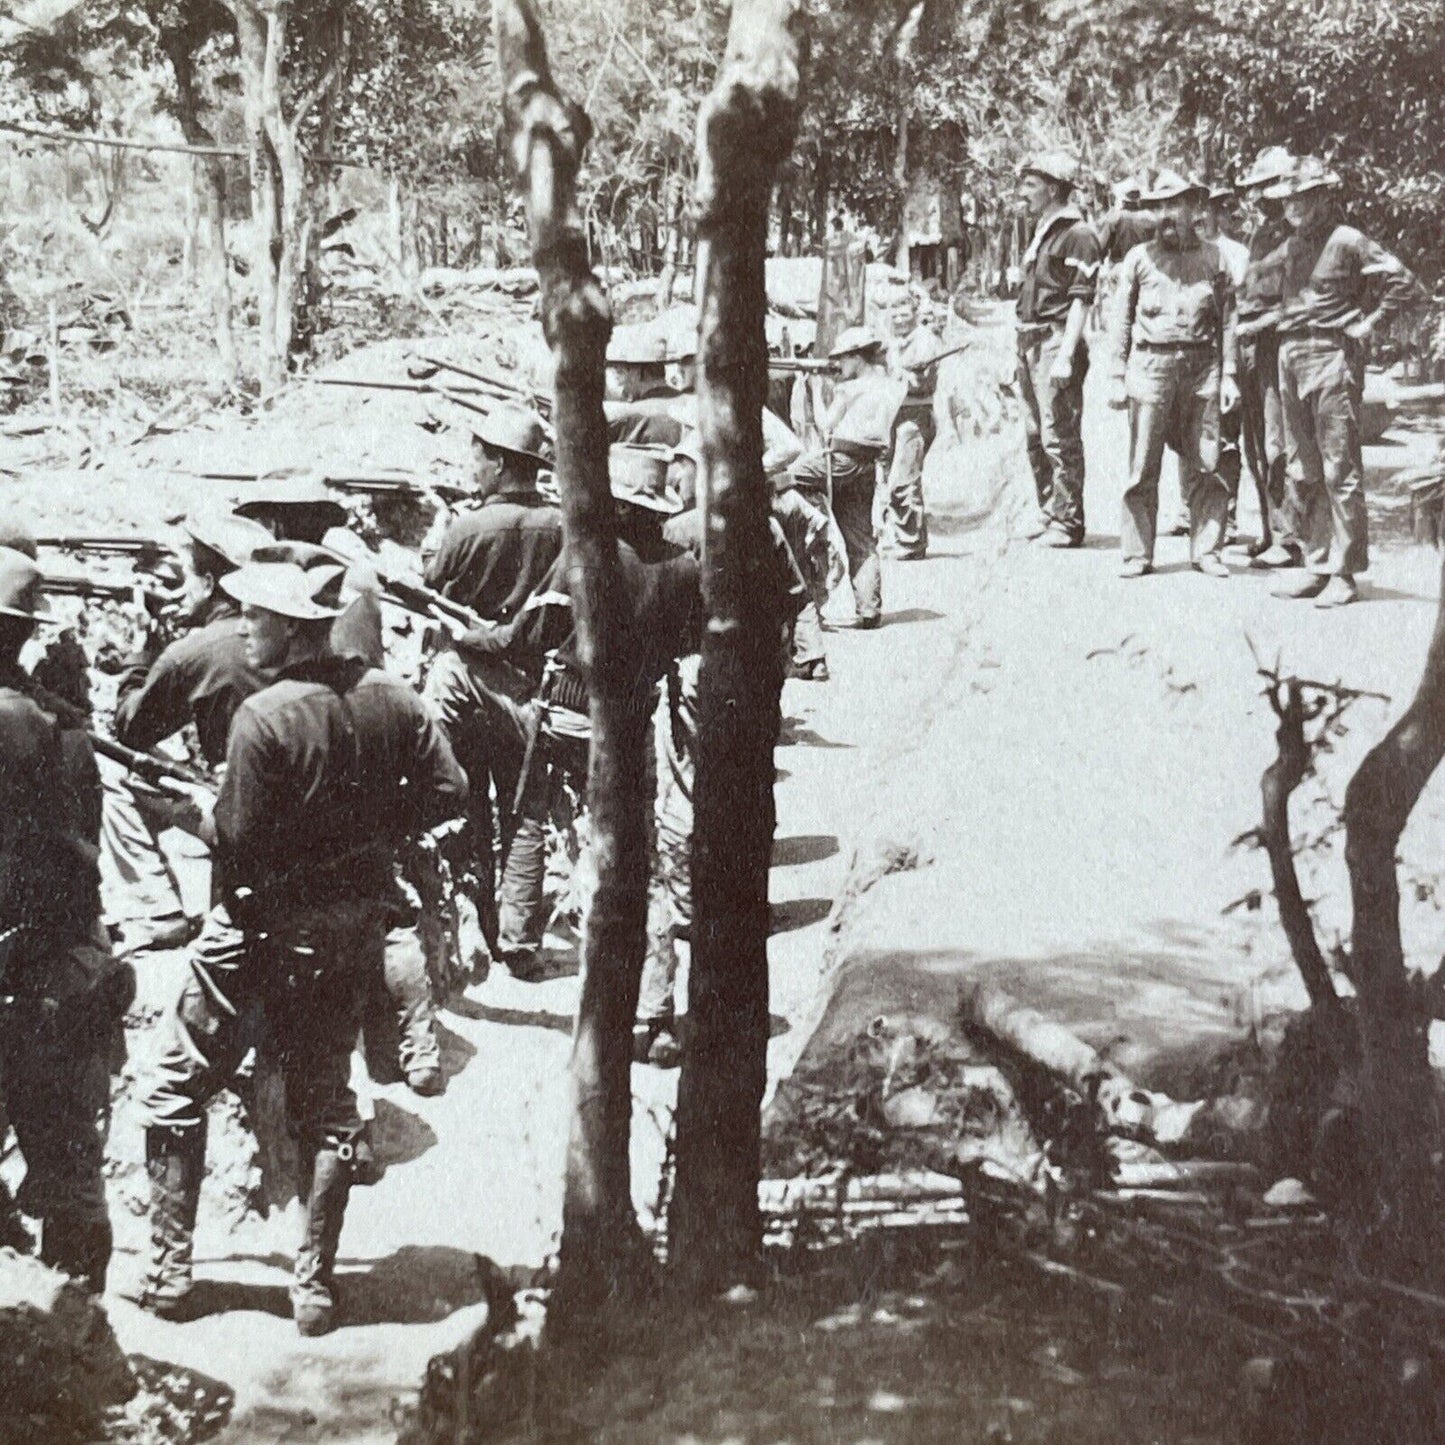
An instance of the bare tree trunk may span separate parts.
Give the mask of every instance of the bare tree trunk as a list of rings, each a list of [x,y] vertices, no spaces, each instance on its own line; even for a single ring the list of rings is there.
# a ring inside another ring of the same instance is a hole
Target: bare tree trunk
[[[200,200],[206,228],[206,255],[204,273],[221,369],[227,385],[234,383],[240,373],[232,321],[232,304],[224,219],[226,188],[225,163],[221,157],[206,157],[193,160],[192,187],[200,183]],[[178,35],[165,47],[177,88],[177,116],[188,145],[215,145],[215,138],[200,120],[200,107],[195,85],[194,56],[187,39]]]
[[[607,465],[608,439],[603,403],[604,360],[612,323],[605,295],[588,268],[585,237],[575,194],[575,175],[591,130],[586,115],[556,89],[531,0],[497,0],[494,23],[509,151],[523,194],[540,283],[544,329],[555,357],[556,464],[580,657],[588,679],[592,733],[588,796],[597,861],[597,885],[587,921],[583,979],[571,1059],[571,1126],[567,1159],[559,1278],[548,1327],[563,1330],[585,1328],[608,1299],[627,1298],[650,1274],[650,1260],[633,1211],[630,1188],[631,1041],[645,942],[648,870],[644,752],[649,735],[647,720],[631,715],[626,705],[630,670],[624,621],[627,607]]]
[[[1380,1255],[1389,1265],[1439,1275],[1440,1189],[1432,1157],[1441,1139],[1428,1056],[1429,1009],[1406,969],[1400,929],[1396,847],[1413,808],[1445,752],[1445,579],[1442,575],[1442,598],[1421,681],[1408,709],[1359,766],[1347,790],[1345,802],[1346,849],[1353,903],[1351,975],[1358,991],[1362,1065],[1360,1104],[1363,1141],[1374,1158]]]
[[[679,1091],[675,1184],[669,1228],[670,1261],[689,1288],[715,1288],[756,1270],[762,1240],[757,1200],[761,1101],[765,1086],[768,1027],[768,877],[775,820],[774,767],[782,685],[781,604],[769,534],[771,490],[763,472],[761,418],[767,387],[764,268],[769,206],[776,171],[790,153],[796,132],[803,17],[799,0],[735,0],[724,64],[699,119],[698,271],[703,280],[699,358],[699,425],[703,447],[701,491],[705,522],[703,585],[707,616],[699,683],[699,726],[692,867],[695,913],[689,999],[691,1030]]]

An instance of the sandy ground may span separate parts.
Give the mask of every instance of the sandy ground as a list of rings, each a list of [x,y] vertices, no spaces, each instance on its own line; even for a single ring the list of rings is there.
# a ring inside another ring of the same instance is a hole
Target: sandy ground
[[[1077,553],[1044,552],[1011,538],[1023,482],[1016,433],[1004,439],[1016,490],[982,522],[966,515],[981,491],[977,469],[1001,450],[991,442],[930,494],[935,540],[927,561],[885,564],[885,628],[828,636],[832,683],[786,685],[773,893],[778,931],[772,947],[774,1081],[792,1067],[827,1009],[826,1036],[888,1008],[952,1011],[961,982],[989,968],[1071,1022],[1151,1082],[1178,1079],[1180,1050],[1247,1031],[1262,988],[1284,1000],[1295,991],[1269,907],[1222,917],[1225,904],[1268,882],[1263,857],[1228,848],[1258,817],[1258,774],[1272,753],[1272,719],[1260,695],[1249,645],[1292,670],[1390,693],[1391,706],[1360,705],[1352,732],[1301,799],[1299,827],[1324,818],[1354,763],[1410,695],[1434,616],[1439,564],[1422,547],[1381,548],[1362,604],[1330,615],[1272,598],[1260,573],[1218,582],[1187,571],[1182,539],[1162,540],[1156,577],[1118,581],[1114,541],[1124,458],[1123,423],[1091,393],[1088,419],[1090,546]],[[160,1324],[113,1295],[107,1303],[124,1349],[180,1363],[230,1384],[237,1396],[227,1441],[389,1440],[431,1357],[468,1337],[484,1310],[480,1255],[525,1285],[556,1249],[565,1127],[565,1071],[577,981],[564,965],[548,983],[521,985],[499,970],[443,1012],[448,1094],[420,1101],[398,1085],[375,1092],[377,1130],[389,1169],[380,1185],[354,1192],[341,1247],[346,1319],[330,1338],[299,1341],[286,1319],[286,1269],[297,1221],[282,1215],[235,1233],[211,1218],[198,1239],[198,1273],[220,1284],[214,1313],[186,1326]],[[635,1195],[644,1214],[652,1205],[676,1076],[636,1068]],[[1445,843],[1438,781],[1418,809],[1402,852],[1421,872],[1437,871]],[[104,512],[142,522],[195,491],[194,487],[117,488]],[[1445,925],[1430,899],[1410,904],[1406,937],[1418,962],[1440,957]],[[1306,874],[1327,926],[1346,922],[1338,862],[1325,855]],[[144,1221],[122,1216],[116,1284],[140,1270]],[[913,848],[919,865],[874,882],[884,844]],[[217,439],[217,468],[265,430],[258,423]],[[1377,468],[1419,461],[1419,444],[1409,441],[1371,454]],[[176,465],[201,454],[205,437],[156,444]],[[179,960],[152,964],[145,988],[163,997]],[[16,495],[43,496],[44,478],[32,473]]]

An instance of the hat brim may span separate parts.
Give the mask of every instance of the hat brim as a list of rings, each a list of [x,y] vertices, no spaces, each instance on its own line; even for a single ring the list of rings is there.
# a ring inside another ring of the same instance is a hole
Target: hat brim
[[[1075,177],[1067,177],[1033,166],[1021,166],[1018,172],[1019,179],[1029,176],[1036,176],[1053,184],[1068,186],[1072,189],[1077,183]]]
[[[243,500],[232,509],[235,515],[256,521],[257,514],[280,511],[300,511],[323,514],[331,519],[331,525],[343,525],[348,517],[346,510],[340,503],[330,499],[299,500],[258,498]]]
[[[664,515],[676,515],[685,509],[680,495],[669,488],[659,495],[645,494],[624,490],[612,490],[613,499]]]
[[[1342,182],[1337,178],[1320,178],[1302,182],[1284,181],[1263,191],[1264,198],[1278,200],[1287,200],[1321,190],[1334,190],[1340,188]]]
[[[286,595],[268,584],[265,578],[242,568],[219,581],[223,591],[244,606],[252,606],[297,621],[318,621],[335,619],[345,610],[342,605],[328,606],[311,599]]]
[[[1207,188],[1200,186],[1189,186],[1166,192],[1154,192],[1146,193],[1140,198],[1143,205],[1165,205],[1188,197],[1202,202],[1210,198]]]
[[[829,360],[838,360],[850,356],[875,354],[886,350],[883,340],[875,340],[865,345],[851,345],[841,349],[836,348],[829,351]]]
[[[551,460],[538,453],[489,439],[479,431],[473,430],[472,434],[474,439],[487,450],[503,453],[522,458],[542,467],[549,467],[553,465]]]

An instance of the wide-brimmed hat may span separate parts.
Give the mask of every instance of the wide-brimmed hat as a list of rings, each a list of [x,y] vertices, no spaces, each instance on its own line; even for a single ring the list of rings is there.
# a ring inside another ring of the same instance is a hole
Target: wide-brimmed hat
[[[235,568],[247,563],[256,549],[272,542],[271,534],[259,523],[248,517],[232,512],[207,511],[188,514],[181,522],[181,528],[190,541],[216,554]]]
[[[1298,162],[1286,147],[1275,145],[1261,150],[1248,170],[1236,180],[1235,185],[1238,190],[1247,190],[1277,184],[1291,176],[1296,168]]]
[[[552,465],[546,451],[548,440],[546,427],[541,417],[530,409],[512,405],[497,406],[473,427],[473,436],[484,446],[522,457],[539,465]]]
[[[1019,167],[1019,177],[1033,173],[1051,181],[1073,187],[1077,180],[1078,164],[1075,158],[1063,151],[1046,151],[1033,154]]]
[[[1285,200],[1319,189],[1333,189],[1342,186],[1342,177],[1320,159],[1313,156],[1307,156],[1300,159],[1291,173],[1276,184],[1263,191],[1265,198]]]
[[[1152,184],[1140,197],[1144,204],[1166,204],[1187,195],[1193,195],[1200,199],[1208,198],[1209,188],[1202,182],[1193,178],[1188,178],[1169,168],[1164,168],[1156,173]]]
[[[328,525],[341,525],[347,518],[346,509],[328,492],[324,480],[314,472],[276,473],[261,478],[234,507],[235,514],[242,517],[254,517],[257,513],[283,508],[292,508],[325,513],[331,520]]]
[[[1238,197],[1234,188],[1226,185],[1213,185],[1208,189],[1207,199],[1210,204],[1232,204],[1237,201]]]
[[[838,359],[847,355],[862,354],[882,349],[884,343],[868,326],[848,326],[834,342],[829,353],[830,359]]]
[[[1112,185],[1112,195],[1115,203],[1123,207],[1138,203],[1145,188],[1145,179],[1138,175],[1130,175]]]
[[[0,547],[0,615],[38,622],[49,621],[50,607],[44,593],[44,579],[34,559],[11,547]]]
[[[673,454],[670,448],[652,445],[616,444],[609,448],[609,476],[612,495],[614,499],[666,515],[674,515],[683,509],[682,499],[668,484],[668,470]]]
[[[346,568],[339,565],[325,565],[306,568],[293,561],[252,561],[222,579],[220,585],[235,601],[300,621],[332,620],[343,611],[339,593]]]
[[[662,365],[668,359],[666,344],[663,337],[655,327],[638,323],[615,326],[609,341],[606,357],[607,365]]]

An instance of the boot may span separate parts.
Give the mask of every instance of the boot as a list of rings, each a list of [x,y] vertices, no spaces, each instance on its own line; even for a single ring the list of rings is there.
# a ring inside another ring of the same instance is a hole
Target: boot
[[[351,1141],[328,1141],[308,1159],[303,1151],[301,1163],[301,1182],[307,1203],[303,1238],[296,1257],[291,1297],[298,1332],[304,1336],[326,1335],[333,1327],[335,1310],[334,1269],[341,1229],[354,1170],[354,1150]]]
[[[43,1221],[40,1257],[43,1262],[71,1276],[90,1293],[98,1296],[104,1293],[113,1240],[109,1219],[90,1220],[70,1215],[49,1216]]]
[[[146,1132],[146,1163],[151,1185],[151,1264],[137,1303],[161,1319],[186,1320],[192,1292],[192,1252],[201,1183],[204,1172],[206,1133],[203,1125],[186,1128],[149,1127]]]

